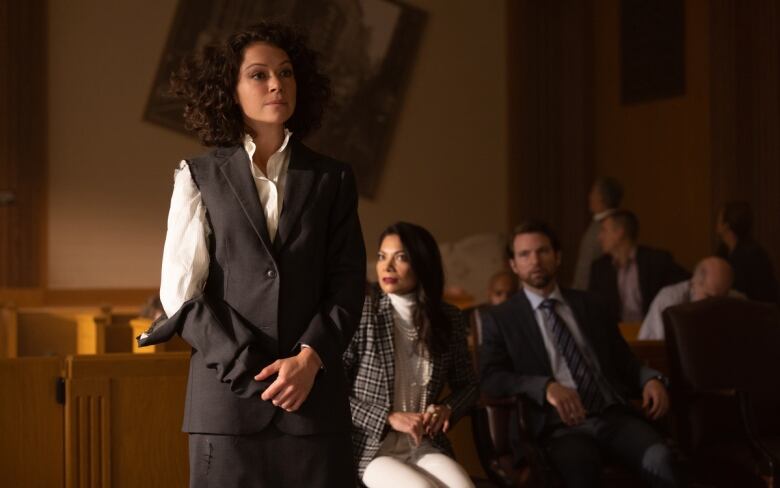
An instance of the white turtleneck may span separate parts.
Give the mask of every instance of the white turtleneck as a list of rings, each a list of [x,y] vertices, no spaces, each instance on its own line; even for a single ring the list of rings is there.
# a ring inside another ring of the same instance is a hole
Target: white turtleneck
[[[406,330],[415,329],[414,322],[414,315],[416,307],[416,298],[415,293],[402,294],[404,295],[394,294],[388,294],[393,308],[395,323],[396,326]]]
[[[393,411],[422,412],[427,406],[427,387],[432,371],[432,366],[428,355],[423,353],[423,345],[418,336],[418,332],[414,322],[414,316],[417,304],[415,293],[401,295],[388,294],[393,308],[394,326],[394,352],[395,365]]]

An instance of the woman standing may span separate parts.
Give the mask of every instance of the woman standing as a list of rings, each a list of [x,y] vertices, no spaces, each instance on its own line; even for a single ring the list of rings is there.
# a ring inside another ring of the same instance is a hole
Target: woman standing
[[[271,486],[353,486],[354,466],[348,455],[350,447],[348,390],[340,359],[357,325],[365,278],[365,252],[357,212],[357,192],[350,167],[311,151],[298,140],[319,124],[329,91],[328,80],[318,72],[316,58],[299,34],[279,23],[264,22],[230,36],[224,44],[205,48],[200,57],[184,65],[173,79],[174,91],[186,101],[185,120],[188,128],[197,132],[202,144],[216,148],[207,154],[181,162],[176,172],[163,258],[161,300],[167,315],[139,339],[142,346],[163,341],[178,332],[192,347],[183,429],[190,434],[190,486],[248,487]]]
[[[416,225],[400,222],[387,228],[381,235],[377,266],[380,292],[366,298],[359,328],[344,355],[344,363],[351,386],[350,398],[353,427],[353,449],[362,482],[370,488],[403,486],[408,487],[473,487],[464,469],[449,456],[451,449],[444,434],[473,404],[477,396],[477,386],[466,345],[466,325],[460,311],[442,301],[444,278],[438,246],[428,231]],[[439,398],[447,382],[452,393],[444,399]]]

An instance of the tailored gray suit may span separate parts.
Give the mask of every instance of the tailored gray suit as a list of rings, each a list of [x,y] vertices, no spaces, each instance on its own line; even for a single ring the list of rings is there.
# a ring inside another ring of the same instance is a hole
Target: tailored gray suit
[[[301,436],[348,433],[351,425],[348,398],[348,387],[340,359],[354,332],[360,315],[365,279],[365,250],[357,212],[357,191],[350,167],[316,153],[293,138],[284,200],[277,236],[272,244],[250,169],[250,161],[242,147],[218,148],[203,156],[188,160],[189,169],[202,197],[211,231],[209,238],[209,272],[203,293],[184,303],[175,315],[157,321],[139,341],[140,346],[162,342],[179,333],[192,347],[183,429],[190,434],[253,435],[272,427],[275,434]],[[252,378],[270,362],[296,354],[303,343],[316,350],[324,364],[306,401],[297,412],[287,413],[259,396],[275,377],[260,383]]]
[[[393,406],[395,363],[393,330],[394,326],[393,309],[389,298],[385,293],[378,292],[366,297],[359,327],[343,357],[344,364],[351,387],[349,399],[352,411],[352,427],[353,453],[361,478],[367,465],[376,455],[389,429],[387,418]],[[472,408],[478,396],[478,386],[466,342],[467,324],[460,310],[453,306],[445,303],[444,312],[452,327],[451,339],[445,353],[432,355],[433,372],[427,387],[427,396],[431,403],[448,405],[452,411],[450,422],[451,426]],[[440,433],[432,439],[432,443],[444,452],[452,455],[451,447],[445,435]],[[446,383],[452,392],[445,398],[439,399]]]

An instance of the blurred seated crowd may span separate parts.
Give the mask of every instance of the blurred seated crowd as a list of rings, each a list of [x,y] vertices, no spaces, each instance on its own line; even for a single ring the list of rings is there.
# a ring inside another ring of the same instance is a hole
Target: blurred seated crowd
[[[475,486],[454,458],[446,434],[453,424],[483,399],[510,398],[523,408],[504,428],[512,446],[514,467],[528,464],[531,455],[520,440],[521,430],[534,439],[551,469],[557,486],[601,486],[603,466],[612,462],[622,466],[645,486],[686,486],[689,481],[662,420],[670,410],[669,378],[639,360],[620,331],[619,323],[640,325],[638,340],[664,340],[664,311],[678,305],[724,296],[777,303],[777,283],[767,254],[752,237],[750,208],[743,202],[728,203],[719,211],[717,228],[720,244],[712,256],[703,256],[691,273],[676,262],[671,252],[642,244],[638,216],[621,207],[623,188],[614,178],[599,178],[588,196],[593,219],[582,237],[572,285],[566,288],[558,275],[562,263],[561,244],[554,229],[547,222],[528,220],[517,227],[506,245],[507,268],[495,270],[487,285],[487,301],[459,312],[444,301],[444,275],[441,255],[434,237],[423,227],[401,221],[387,228],[378,239],[375,284],[369,284],[361,323],[344,357],[353,415],[353,450],[361,481],[367,486]]]

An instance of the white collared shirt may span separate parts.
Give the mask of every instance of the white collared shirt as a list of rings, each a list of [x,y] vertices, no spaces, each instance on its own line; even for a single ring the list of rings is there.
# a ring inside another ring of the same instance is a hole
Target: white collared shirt
[[[643,322],[638,335],[638,340],[665,340],[665,333],[662,315],[664,310],[672,306],[692,302],[693,298],[691,292],[691,280],[687,280],[671,285],[665,287],[660,290],[652,302],[647,315]],[[745,295],[733,289],[728,291],[728,296],[736,298],[745,299]]]
[[[616,209],[608,209],[606,210],[593,215],[593,221],[601,223],[600,222],[610,215],[616,212]]]
[[[264,213],[270,238],[273,243],[276,236],[284,198],[284,191],[289,163],[290,153],[287,149],[291,132],[285,129],[285,137],[281,146],[267,161],[266,175],[251,161],[256,149],[253,139],[247,134],[244,139],[244,147],[249,157],[251,170]]]
[[[163,254],[160,293],[160,299],[167,316],[170,317],[177,312],[183,303],[197,295],[203,288],[208,277],[209,255],[207,238],[211,231],[205,216],[206,211],[200,192],[192,178],[187,161],[182,161],[174,174],[174,186],[168,218],[168,225]],[[290,157],[289,140],[292,132],[285,130],[285,137],[281,146],[269,159],[267,166],[268,175],[264,175],[251,161],[256,147],[251,137],[244,136],[244,149],[248,156],[250,167],[267,224],[269,235],[273,241],[276,235],[283,202],[286,177]]]

